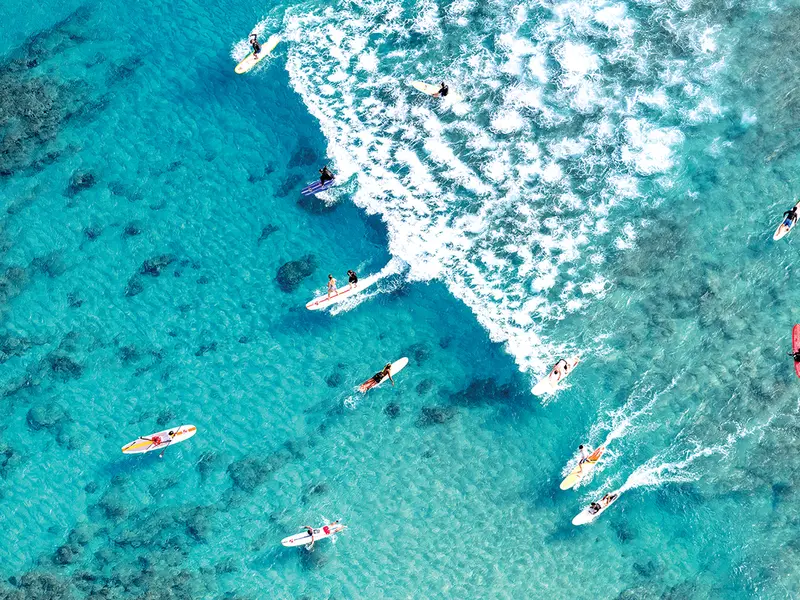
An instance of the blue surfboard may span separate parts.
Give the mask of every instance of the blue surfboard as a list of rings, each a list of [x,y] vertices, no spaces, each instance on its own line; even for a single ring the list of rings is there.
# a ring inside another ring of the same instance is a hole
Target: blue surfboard
[[[319,182],[318,180],[308,185],[300,191],[303,196],[314,195],[318,193],[326,190],[332,187],[335,183],[335,179],[324,182],[324,184]]]

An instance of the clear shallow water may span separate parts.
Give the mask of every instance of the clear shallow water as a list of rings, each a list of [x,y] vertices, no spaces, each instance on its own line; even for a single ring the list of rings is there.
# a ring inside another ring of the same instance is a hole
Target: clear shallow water
[[[792,283],[793,237],[778,245],[769,238],[795,191],[796,7],[562,3],[540,6],[435,3],[261,6],[232,3],[62,3],[4,10],[2,217],[3,418],[0,433],[0,570],[10,597],[223,597],[792,598],[796,591],[795,378],[785,357],[791,325],[799,319]],[[330,272],[378,272],[394,255],[408,264],[379,282],[379,294],[333,316],[303,310]],[[577,443],[612,438],[609,457],[589,483],[570,494],[556,486]],[[193,422],[201,433],[158,457],[123,457],[118,449],[133,437],[179,422]],[[231,73],[246,33],[255,25],[286,36],[275,59],[246,78]],[[565,349],[580,349],[585,357],[566,389],[546,404],[529,394],[532,381]],[[349,531],[309,553],[284,550],[278,541],[299,526],[340,518]],[[397,84],[411,78],[437,79],[444,66],[470,101],[440,108]],[[349,181],[331,196],[336,208],[299,203],[297,191],[328,159]],[[352,389],[384,363],[404,354],[412,359],[397,384],[358,397]],[[590,499],[618,487],[626,492],[591,528],[573,528],[569,521]],[[309,256],[315,272],[287,293],[275,281],[281,264]]]

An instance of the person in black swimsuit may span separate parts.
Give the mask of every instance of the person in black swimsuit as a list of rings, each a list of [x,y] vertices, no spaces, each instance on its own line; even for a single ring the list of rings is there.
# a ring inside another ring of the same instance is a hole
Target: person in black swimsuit
[[[347,272],[349,280],[350,288],[355,287],[358,281],[358,278],[356,274],[353,270],[348,270]]]
[[[254,58],[258,58],[258,56],[261,50],[261,47],[257,39],[257,34],[251,33],[249,38],[249,42],[252,48]]]
[[[392,363],[387,363],[381,372],[376,373],[372,378],[376,385],[381,383],[387,376],[394,387],[394,382],[391,375],[391,371]]]
[[[335,177],[329,170],[327,166],[325,166],[319,170],[320,174],[320,180],[321,184],[325,184],[328,181],[332,181]]]
[[[441,82],[441,86],[439,90],[436,94],[433,95],[436,97],[445,97],[449,94],[449,89],[445,82]]]

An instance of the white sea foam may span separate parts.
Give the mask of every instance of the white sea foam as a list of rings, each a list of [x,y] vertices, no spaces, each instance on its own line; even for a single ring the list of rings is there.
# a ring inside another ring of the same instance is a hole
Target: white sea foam
[[[398,0],[361,0],[308,12],[308,7],[287,9],[283,21],[290,82],[319,124],[328,142],[328,152],[342,178],[350,178],[349,197],[368,212],[380,214],[388,227],[390,251],[408,264],[410,279],[441,278],[455,296],[471,308],[494,341],[503,342],[522,369],[543,374],[562,347],[553,324],[605,295],[611,283],[603,272],[608,248],[635,248],[639,226],[625,211],[632,202],[658,202],[643,196],[641,179],[657,175],[666,187],[684,135],[671,119],[660,120],[660,112],[672,119],[677,93],[694,100],[695,112],[682,115],[687,121],[717,118],[716,105],[706,98],[703,84],[719,66],[715,32],[698,20],[685,20],[680,10],[670,14],[669,26],[674,36],[683,36],[697,56],[677,60],[647,44],[634,47],[633,40],[641,25],[625,2],[559,0],[544,5],[535,0],[498,0],[492,19],[473,30],[470,21],[479,2],[460,0],[439,6],[435,0],[418,0],[410,6]],[[404,84],[412,79],[447,80],[466,100],[456,103],[426,97]],[[615,73],[621,65],[651,79],[653,85],[627,89]],[[493,52],[486,50],[487,31],[495,41]],[[685,77],[690,65],[698,65],[694,78]],[[459,40],[447,39],[456,30]]]

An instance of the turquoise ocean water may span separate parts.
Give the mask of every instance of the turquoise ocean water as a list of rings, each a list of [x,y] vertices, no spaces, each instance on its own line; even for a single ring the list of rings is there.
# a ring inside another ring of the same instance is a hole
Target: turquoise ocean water
[[[0,408],[0,599],[297,598],[773,599],[798,597],[800,546],[797,474],[798,384],[789,356],[791,326],[800,319],[794,264],[799,234],[774,243],[771,234],[797,194],[800,111],[800,5],[792,2],[373,0],[268,4],[240,0],[7,2],[0,9]],[[307,312],[302,305],[322,290],[329,271],[344,281],[347,268],[382,277],[371,291],[331,312]],[[119,448],[134,437],[182,423],[195,424],[199,434],[164,455],[123,456]],[[592,479],[569,493],[557,489],[579,444],[606,442],[609,451]],[[284,37],[274,56],[245,77],[232,73],[250,30]],[[537,398],[530,389],[560,355],[578,352],[583,361],[557,396]],[[349,528],[308,552],[279,545],[298,528],[339,519]],[[361,395],[354,388],[388,360],[411,359],[396,383]],[[327,162],[342,182],[322,199],[304,200],[298,190]],[[617,488],[623,495],[593,525],[575,528],[570,521],[587,503]],[[439,103],[405,85],[412,79],[449,82],[465,101]]]

